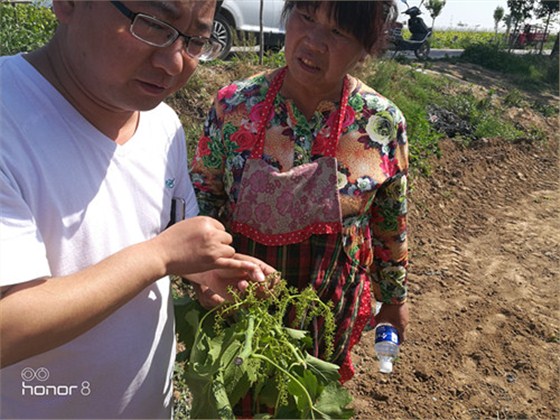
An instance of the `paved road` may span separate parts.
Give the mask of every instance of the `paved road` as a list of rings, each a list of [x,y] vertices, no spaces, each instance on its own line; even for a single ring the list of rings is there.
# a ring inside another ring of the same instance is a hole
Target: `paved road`
[[[463,49],[431,49],[430,54],[430,58],[434,59],[445,58],[447,54],[447,56],[458,56],[462,54]],[[232,47],[232,52],[238,52],[236,53],[247,51],[258,52],[258,46],[253,47]],[[407,56],[405,57],[415,58],[413,51],[402,51],[397,54]],[[393,51],[388,51],[386,54],[387,57],[391,57],[393,55]]]
[[[456,57],[461,55],[464,49],[430,49],[429,59],[440,59],[448,57]],[[232,50],[233,52],[254,51],[258,51],[258,46],[254,47],[233,47]],[[412,59],[416,58],[413,51],[400,51],[397,55],[401,55]],[[534,50],[512,50],[513,53],[518,54],[523,54],[534,53]],[[388,51],[385,55],[385,57],[390,58],[393,56],[394,51]],[[544,50],[542,55],[550,55],[551,50]]]
[[[463,49],[431,49],[429,55],[430,59],[439,59],[449,57],[459,56],[463,53]],[[535,53],[535,50],[525,49],[511,50],[515,54],[526,54]],[[414,53],[411,51],[401,51],[396,55],[403,55],[409,58],[415,59]],[[388,51],[384,56],[389,58],[393,56],[393,51]],[[543,55],[550,55],[551,50],[543,50]]]
[[[430,59],[439,59],[447,57],[460,56],[464,50],[460,49],[431,49],[429,55]],[[408,58],[415,58],[414,51],[399,51],[396,56],[404,56]],[[389,58],[393,56],[394,51],[388,51],[384,56]]]

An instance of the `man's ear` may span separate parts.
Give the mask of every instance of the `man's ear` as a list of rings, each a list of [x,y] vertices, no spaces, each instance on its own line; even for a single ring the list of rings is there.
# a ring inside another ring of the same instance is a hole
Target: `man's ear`
[[[59,0],[54,0],[52,4],[53,11],[57,18],[60,23],[68,23],[68,22],[72,15],[76,6],[75,1]]]

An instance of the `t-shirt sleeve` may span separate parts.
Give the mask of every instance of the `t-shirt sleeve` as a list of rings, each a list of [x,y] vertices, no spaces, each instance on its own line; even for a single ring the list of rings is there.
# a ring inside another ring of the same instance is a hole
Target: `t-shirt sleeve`
[[[26,282],[37,278],[46,277],[51,275],[44,244],[40,233],[37,228],[34,218],[28,206],[16,187],[4,172],[0,170],[0,286],[4,286]]]

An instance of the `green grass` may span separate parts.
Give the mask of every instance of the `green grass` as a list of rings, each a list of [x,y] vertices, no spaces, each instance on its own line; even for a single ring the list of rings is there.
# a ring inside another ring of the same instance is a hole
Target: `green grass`
[[[504,49],[489,45],[476,44],[466,48],[459,60],[476,64],[488,69],[500,72],[511,79],[521,88],[529,91],[534,90],[554,89],[557,92],[559,80],[559,66],[558,57],[552,59],[549,55],[527,54],[513,54]]]
[[[31,51],[44,45],[51,37],[57,26],[56,18],[53,12],[48,8],[25,4],[11,4],[2,2],[0,5],[0,55],[9,55],[18,53]]]
[[[458,49],[464,49],[476,44],[485,45],[498,45],[504,48],[507,44],[505,34],[501,33],[496,34],[490,31],[480,31],[458,30],[447,29],[445,30],[435,30],[432,35],[431,44],[431,48]],[[555,39],[556,33],[553,33],[548,35],[547,41],[545,43],[543,48],[546,50],[551,50]],[[404,36],[407,37],[408,33],[403,31]]]

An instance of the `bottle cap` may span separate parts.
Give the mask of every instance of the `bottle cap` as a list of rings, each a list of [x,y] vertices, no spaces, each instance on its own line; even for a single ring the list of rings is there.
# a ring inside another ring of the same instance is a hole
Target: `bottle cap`
[[[381,373],[392,373],[393,368],[393,364],[391,360],[381,360],[379,363]]]

